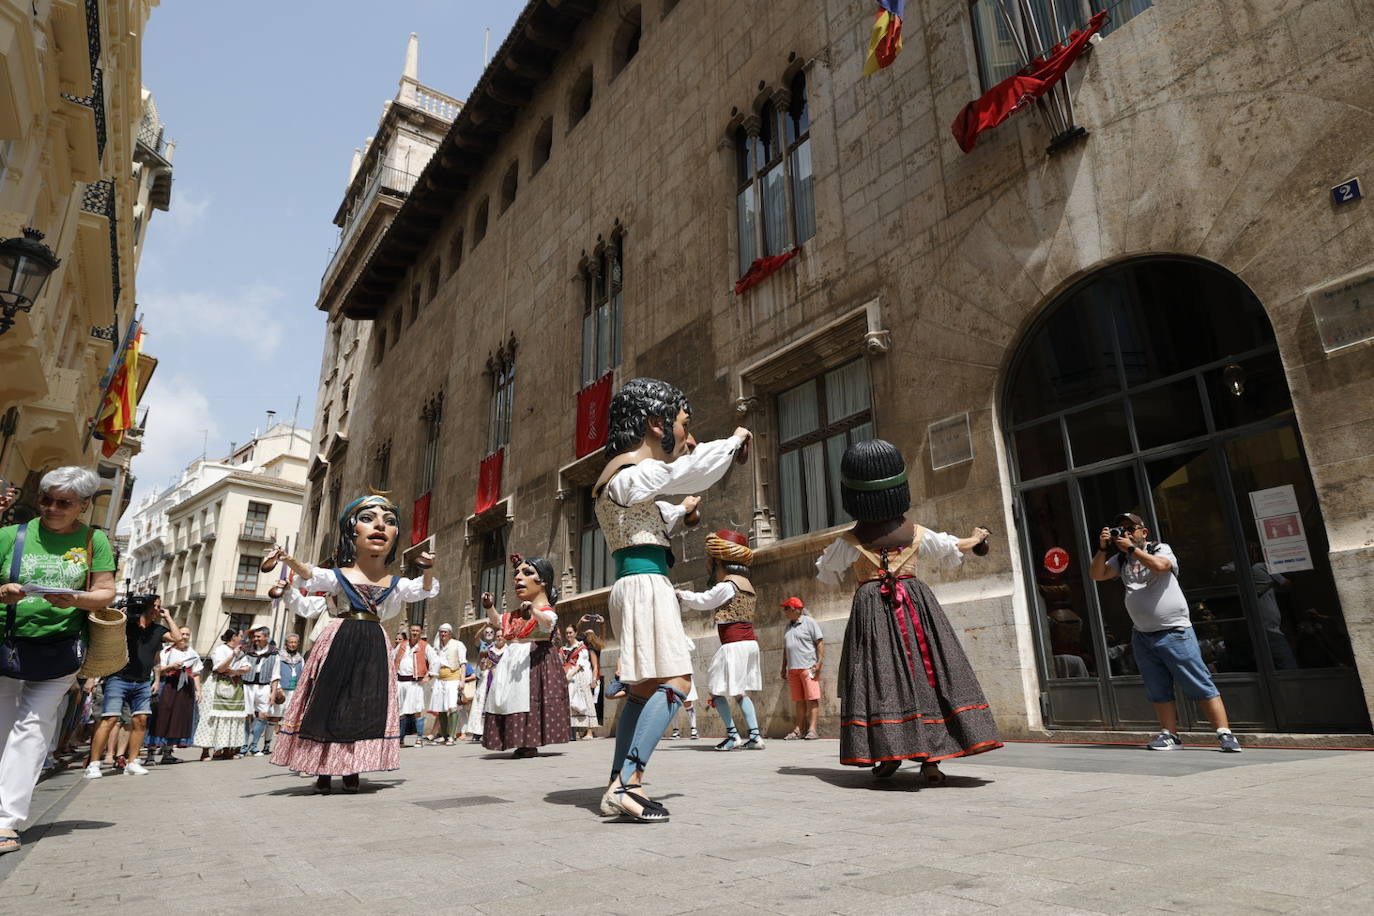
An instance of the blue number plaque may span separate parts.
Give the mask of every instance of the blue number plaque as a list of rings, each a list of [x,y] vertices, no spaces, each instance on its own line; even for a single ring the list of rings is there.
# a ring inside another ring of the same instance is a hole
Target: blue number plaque
[[[1331,189],[1332,197],[1335,204],[1339,205],[1353,202],[1363,197],[1359,179],[1353,178],[1336,186]]]

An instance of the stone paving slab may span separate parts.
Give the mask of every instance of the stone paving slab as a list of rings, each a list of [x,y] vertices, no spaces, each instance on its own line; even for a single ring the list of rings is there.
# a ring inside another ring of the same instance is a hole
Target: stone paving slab
[[[41,814],[25,835],[25,850],[0,859],[0,911],[36,914],[156,909],[174,894],[180,912],[260,915],[275,899],[309,914],[427,912],[485,914],[853,913],[1198,913],[1345,913],[1367,910],[1374,877],[1374,756],[1357,752],[1254,750],[1229,756],[1201,746],[1164,754],[1123,747],[1021,744],[947,766],[949,784],[924,788],[913,767],[881,782],[863,770],[839,767],[835,741],[771,743],[765,752],[704,753],[708,743],[664,742],[654,760],[649,791],[675,812],[669,824],[641,825],[595,817],[611,743],[598,741],[562,746],[537,759],[517,761],[471,746],[403,750],[401,771],[365,779],[362,794],[317,797],[310,782],[256,759],[155,768],[147,777],[114,776],[87,782],[74,769],[40,785]]]

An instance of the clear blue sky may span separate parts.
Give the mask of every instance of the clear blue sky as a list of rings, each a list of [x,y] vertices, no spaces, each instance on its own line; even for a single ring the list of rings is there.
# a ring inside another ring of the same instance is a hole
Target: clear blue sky
[[[224,455],[231,441],[246,442],[271,409],[288,422],[299,395],[301,425],[312,422],[323,333],[323,315],[314,308],[319,281],[338,233],[331,220],[343,194],[352,152],[374,133],[384,102],[395,95],[410,32],[420,35],[420,81],[465,99],[483,68],[484,30],[490,28],[493,53],[507,34],[525,0],[335,0],[210,3],[199,0],[166,0],[152,12],[143,47],[143,81],[155,98],[169,137],[177,141],[171,211],[153,214],[138,277],[138,300],[145,317],[146,349],[161,362],[143,402],[151,411],[144,451],[135,461],[136,499],[166,486],[207,442],[210,457]]]

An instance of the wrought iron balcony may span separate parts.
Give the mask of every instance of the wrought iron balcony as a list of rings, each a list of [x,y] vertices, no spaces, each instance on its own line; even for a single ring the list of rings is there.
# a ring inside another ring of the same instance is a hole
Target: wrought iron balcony
[[[91,108],[95,117],[97,141],[97,158],[102,160],[107,138],[105,103],[103,91],[103,73],[101,68],[93,66],[92,71],[92,92],[90,96],[80,97],[65,93],[61,94],[64,99]]]
[[[112,272],[112,290],[114,304],[118,305],[121,288],[120,275],[120,265],[117,223],[117,194],[113,179],[104,179],[87,184],[82,199],[82,211],[106,217],[109,222],[109,226]]]

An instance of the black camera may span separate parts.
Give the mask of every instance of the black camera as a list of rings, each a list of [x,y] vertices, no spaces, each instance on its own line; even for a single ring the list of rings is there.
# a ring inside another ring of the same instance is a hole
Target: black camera
[[[1109,530],[1109,537],[1113,540],[1127,536],[1125,530],[1119,527],[1111,527]]]

